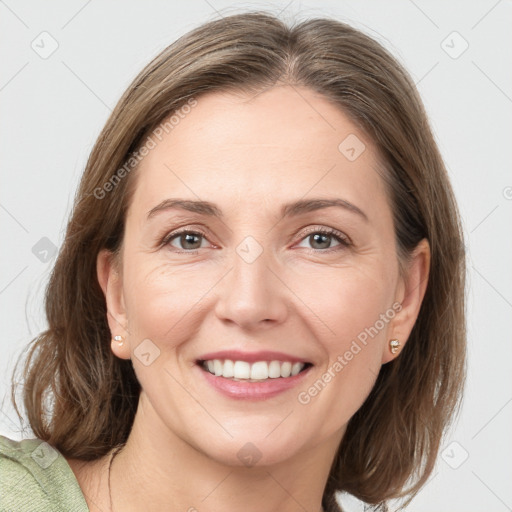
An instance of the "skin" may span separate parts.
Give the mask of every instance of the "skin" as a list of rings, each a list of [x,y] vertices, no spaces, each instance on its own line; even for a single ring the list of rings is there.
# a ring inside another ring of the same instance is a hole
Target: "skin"
[[[396,337],[404,346],[416,319],[426,287],[429,264],[429,243],[421,241],[404,276],[399,273],[391,210],[382,179],[376,170],[379,158],[371,141],[336,107],[310,89],[282,85],[255,96],[215,92],[199,97],[197,106],[147,154],[138,170],[136,188],[127,216],[120,263],[113,260],[105,250],[98,255],[98,278],[106,296],[111,334],[125,336],[124,345],[112,341],[114,355],[131,360],[142,388],[134,425],[125,447],[114,459],[111,476],[114,510],[205,511],[320,511],[322,495],[333,458],[349,420],[369,395],[381,366],[400,354],[391,354],[388,341]],[[225,397],[204,382],[194,361],[202,354],[222,349],[275,350],[305,358],[314,364],[303,384],[268,400],[242,401]],[[299,403],[298,394],[313,385],[351,345],[356,336],[377,321],[397,301],[403,307],[307,405]],[[87,463],[69,460],[92,511],[108,510],[107,457]],[[340,197],[361,209],[368,219],[347,209],[331,207],[288,218],[280,217],[281,205],[300,199]],[[176,209],[163,210],[147,220],[148,211],[170,197],[214,202],[223,212],[222,220]],[[367,147],[355,161],[349,161],[337,147],[350,134],[355,134]],[[264,249],[261,255],[249,265],[235,249],[249,235]],[[146,367],[133,353],[143,339],[150,339],[161,353]],[[236,455],[248,441],[255,445],[262,456],[254,467],[246,467]],[[165,245],[159,242],[179,227],[206,233],[187,245],[179,235]],[[347,247],[333,237],[315,242],[311,236],[317,228],[334,228],[351,242]]]

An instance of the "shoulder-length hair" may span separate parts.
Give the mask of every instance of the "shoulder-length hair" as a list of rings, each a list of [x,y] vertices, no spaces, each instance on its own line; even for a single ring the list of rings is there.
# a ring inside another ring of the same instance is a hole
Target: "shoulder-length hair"
[[[465,371],[465,259],[461,223],[449,179],[415,85],[403,67],[378,42],[350,26],[332,19],[309,19],[290,27],[273,15],[262,12],[249,12],[211,21],[186,34],[166,48],[141,71],[122,96],[100,134],[86,164],[63,242],[46,290],[45,301],[48,328],[30,343],[23,370],[23,403],[33,433],[61,451],[64,455],[84,460],[96,459],[127,439],[135,416],[140,388],[130,360],[117,359],[111,351],[105,299],[96,276],[96,255],[105,248],[117,254],[123,239],[125,216],[134,188],[138,150],[149,143],[148,135],[165,120],[210,91],[259,92],[278,83],[305,86],[333,102],[373,141],[377,149],[392,207],[398,259],[402,266],[423,237],[430,241],[431,267],[423,303],[409,339],[399,357],[382,367],[372,392],[351,420],[336,454],[323,495],[323,506],[337,511],[333,493],[341,489],[371,504],[383,504],[388,498],[413,497],[431,474],[443,435],[460,404]],[[15,380],[11,397],[16,405]]]

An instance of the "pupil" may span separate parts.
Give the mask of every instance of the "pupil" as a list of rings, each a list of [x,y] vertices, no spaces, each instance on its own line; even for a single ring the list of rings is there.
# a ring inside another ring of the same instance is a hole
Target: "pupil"
[[[196,238],[197,240],[199,237],[200,236],[188,233],[183,235],[182,236],[182,245],[186,248],[190,249],[191,248],[197,248],[195,247],[187,247],[187,244],[192,244],[194,243],[192,239]]]
[[[319,238],[323,238],[327,240],[327,242],[324,241],[323,244],[327,243],[327,247],[329,246],[330,236],[325,234],[319,233],[312,235],[314,240],[314,243],[317,243]],[[319,243],[322,244],[321,240]],[[324,247],[319,247],[322,248],[326,248]]]

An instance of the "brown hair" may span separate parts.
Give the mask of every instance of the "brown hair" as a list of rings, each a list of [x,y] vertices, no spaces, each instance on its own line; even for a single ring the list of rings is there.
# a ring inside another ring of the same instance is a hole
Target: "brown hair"
[[[141,71],[117,104],[91,152],[77,194],[65,237],[44,297],[49,328],[33,340],[24,365],[23,401],[32,431],[67,456],[89,461],[100,457],[128,437],[136,412],[140,387],[130,361],[116,358],[111,351],[105,299],[96,276],[96,257],[104,247],[116,254],[122,244],[125,216],[134,186],[135,169],[106,188],[116,173],[145,142],[148,134],[182,105],[208,91],[259,92],[278,83],[306,86],[329,99],[362,128],[378,149],[390,195],[400,262],[404,262],[421,239],[428,239],[431,251],[431,267],[425,297],[410,337],[399,357],[383,366],[371,394],[350,421],[335,458],[322,499],[325,509],[338,510],[333,497],[336,490],[344,490],[367,502],[378,505],[393,497],[412,497],[426,481],[433,468],[444,431],[459,406],[465,372],[465,264],[460,219],[449,180],[416,88],[403,67],[378,43],[354,28],[332,19],[309,19],[290,27],[270,13],[249,12],[206,23],[172,43]],[[14,375],[12,397],[15,402]],[[104,197],[98,200],[98,189]]]

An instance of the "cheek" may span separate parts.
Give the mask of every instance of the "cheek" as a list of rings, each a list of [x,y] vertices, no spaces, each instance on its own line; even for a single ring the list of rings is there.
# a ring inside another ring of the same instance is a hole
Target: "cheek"
[[[124,297],[130,332],[134,333],[139,338],[148,338],[154,340],[158,344],[165,343],[167,347],[174,347],[193,334],[194,324],[198,317],[197,312],[201,310],[202,300],[214,286],[219,279],[211,269],[199,268],[193,265],[181,266],[174,264],[156,262],[151,258],[142,256],[126,262],[126,271],[124,275]]]
[[[307,316],[315,318],[319,326],[316,331],[326,351],[332,356],[337,356],[339,352],[347,350],[354,339],[364,340],[364,334],[377,323],[377,330],[385,335],[390,318],[386,318],[385,322],[381,321],[382,315],[386,315],[392,306],[393,294],[393,287],[387,280],[377,276],[387,275],[384,268],[366,266],[364,269],[353,267],[325,269],[318,272],[305,274],[304,277],[296,278],[294,291],[310,309],[314,314],[310,312]],[[372,338],[378,336],[374,334]]]
[[[297,400],[310,415],[327,418],[321,425],[322,435],[329,436],[347,422],[361,406],[373,387],[382,363],[382,354],[385,349],[388,329],[395,312],[392,307],[393,296],[384,280],[375,278],[376,272],[362,273],[355,268],[338,270],[321,293],[317,287],[315,293],[310,292],[309,299],[304,301],[317,313],[324,326],[320,330],[326,334],[319,338],[326,361],[318,370],[314,380],[305,387],[299,390]]]

